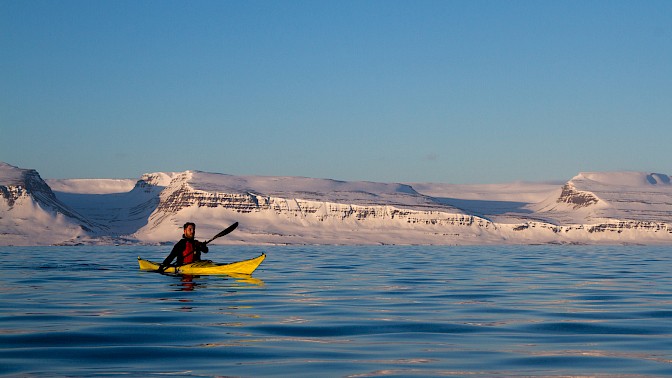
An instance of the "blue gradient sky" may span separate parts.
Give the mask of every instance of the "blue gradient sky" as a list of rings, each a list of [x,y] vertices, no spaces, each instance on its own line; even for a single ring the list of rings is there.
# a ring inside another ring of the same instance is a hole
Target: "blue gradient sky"
[[[672,1],[232,1],[0,1],[0,160],[20,167],[37,169],[44,178],[137,178],[144,172],[196,170],[245,175],[276,175],[393,182],[493,183],[515,181],[565,180],[582,171],[635,170],[672,174]]]

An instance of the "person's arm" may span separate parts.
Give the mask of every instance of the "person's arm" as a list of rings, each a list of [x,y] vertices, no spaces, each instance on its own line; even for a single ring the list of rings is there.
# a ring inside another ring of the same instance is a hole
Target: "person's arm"
[[[164,260],[159,267],[158,271],[162,273],[175,258],[177,257],[180,250],[179,245],[181,244],[182,240],[180,242],[176,243],[171,251],[171,252]]]
[[[197,242],[196,245],[199,251],[206,253],[210,252],[209,251],[209,249],[206,243],[204,242]]]
[[[206,243],[195,240],[194,240],[193,244],[194,248],[194,261],[201,261],[201,252],[206,253],[208,252],[208,248]]]

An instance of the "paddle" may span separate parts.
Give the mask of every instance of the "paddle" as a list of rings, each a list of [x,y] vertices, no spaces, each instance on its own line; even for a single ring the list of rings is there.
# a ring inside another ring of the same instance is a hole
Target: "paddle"
[[[230,226],[216,235],[212,238],[204,243],[206,245],[216,239],[222,236],[224,236],[228,234],[237,228],[238,224],[238,222],[236,222]]]

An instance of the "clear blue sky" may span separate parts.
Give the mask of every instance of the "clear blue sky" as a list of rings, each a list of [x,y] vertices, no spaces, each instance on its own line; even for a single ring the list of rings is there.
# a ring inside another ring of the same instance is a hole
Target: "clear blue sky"
[[[137,178],[144,172],[196,170],[241,175],[276,175],[393,182],[493,183],[515,181],[565,180],[582,171],[631,170],[672,174],[672,1],[498,1],[390,1],[62,1],[0,0],[0,160],[20,167],[37,169],[44,178]]]

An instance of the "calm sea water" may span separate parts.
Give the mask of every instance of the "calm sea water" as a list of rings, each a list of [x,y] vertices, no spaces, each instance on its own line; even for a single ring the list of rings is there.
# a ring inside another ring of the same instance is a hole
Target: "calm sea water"
[[[136,256],[161,261],[170,247],[124,247],[0,247],[4,262],[0,266],[0,376],[240,376],[245,377],[500,376],[672,376],[672,249],[668,247],[597,247],[575,246],[474,247],[263,247],[269,257],[248,281],[224,276],[205,276],[188,279],[139,271]],[[263,249],[259,247],[212,246],[209,257],[222,263],[257,256]]]

